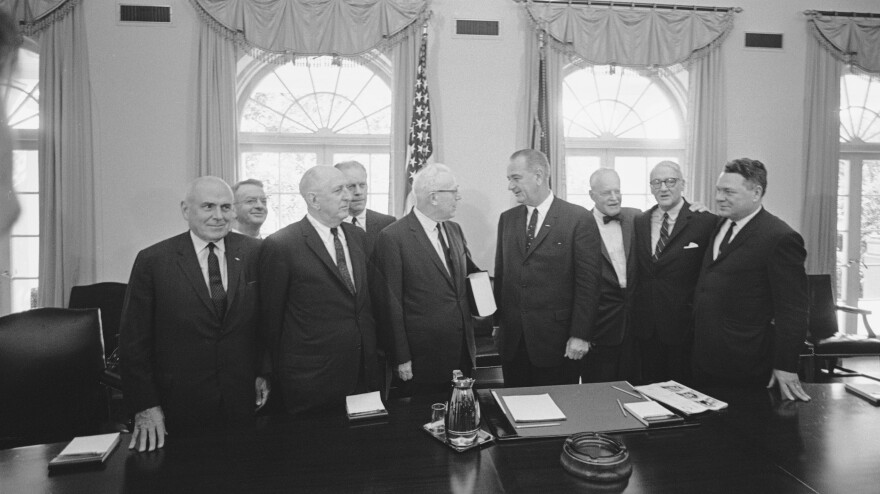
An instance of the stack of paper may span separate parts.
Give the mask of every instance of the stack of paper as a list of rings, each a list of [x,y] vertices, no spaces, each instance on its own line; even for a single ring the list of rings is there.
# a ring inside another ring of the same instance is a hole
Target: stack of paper
[[[846,390],[863,398],[875,405],[880,404],[880,383],[846,383],[845,388]]]
[[[632,415],[644,424],[648,426],[673,423],[678,422],[683,422],[682,418],[667,409],[657,402],[653,401],[645,401],[641,402],[633,402],[625,403],[624,406]]]
[[[61,453],[49,462],[49,468],[65,465],[89,463],[103,463],[110,454],[115,448],[119,442],[120,437],[120,433],[112,433],[100,435],[79,437],[74,438],[61,452]]]
[[[503,400],[515,422],[537,422],[565,420],[566,417],[553,400],[548,393],[536,395],[524,395],[504,396]]]
[[[687,415],[702,413],[708,411],[715,411],[723,409],[727,407],[727,403],[721,401],[699,392],[674,381],[669,381],[642,386],[636,386],[635,389],[647,396],[653,399],[661,402]]]
[[[379,391],[355,395],[350,395],[346,397],[346,408],[349,420],[354,420],[386,416],[389,414],[382,402]]]

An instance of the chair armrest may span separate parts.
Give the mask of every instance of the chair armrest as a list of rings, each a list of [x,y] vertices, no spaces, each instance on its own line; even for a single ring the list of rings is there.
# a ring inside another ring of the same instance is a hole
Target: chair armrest
[[[841,304],[837,304],[835,309],[848,313],[854,314],[869,315],[873,313],[869,310],[859,308]]]

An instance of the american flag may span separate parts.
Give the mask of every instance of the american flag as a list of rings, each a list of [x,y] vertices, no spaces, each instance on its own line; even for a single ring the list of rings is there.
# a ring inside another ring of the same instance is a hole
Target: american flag
[[[407,196],[411,189],[413,176],[427,163],[428,158],[432,155],[433,149],[431,138],[431,126],[429,96],[426,74],[426,61],[427,31],[422,34],[415,84],[412,120],[409,135],[409,140],[407,169],[408,179],[406,188]]]

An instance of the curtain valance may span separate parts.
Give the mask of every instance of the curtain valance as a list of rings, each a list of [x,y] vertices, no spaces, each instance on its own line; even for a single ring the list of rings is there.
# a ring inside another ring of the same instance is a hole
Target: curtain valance
[[[524,5],[536,28],[545,32],[552,48],[568,55],[573,61],[598,65],[612,65],[634,67],[667,67],[688,62],[701,57],[720,45],[733,27],[734,9],[726,9],[717,12],[634,8],[563,4],[535,3],[528,1]]]
[[[234,41],[241,47],[264,61],[284,62],[303,55],[335,55],[343,57],[362,55],[374,49],[384,50],[420,26],[429,15],[426,0],[190,0],[204,21],[219,34]]]
[[[820,44],[833,56],[840,61],[851,65],[870,73],[880,73],[880,19],[860,17],[827,16],[815,11],[806,11],[809,30]]]
[[[0,0],[0,9],[10,12],[15,19],[20,22],[21,34],[25,36],[33,36],[44,30],[49,26],[67,16],[82,0]]]

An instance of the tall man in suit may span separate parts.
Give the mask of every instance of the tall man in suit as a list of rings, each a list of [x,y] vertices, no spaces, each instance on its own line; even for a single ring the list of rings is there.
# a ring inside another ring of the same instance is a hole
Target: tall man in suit
[[[246,179],[235,184],[232,189],[235,197],[234,207],[235,211],[235,218],[232,223],[232,231],[256,238],[261,238],[260,230],[267,217],[267,209],[268,201],[262,181],[254,179]]]
[[[366,232],[366,253],[369,260],[372,253],[378,234],[386,227],[396,221],[396,217],[374,211],[366,208],[368,187],[367,173],[365,167],[357,161],[346,161],[334,165],[347,177],[347,185],[352,197],[349,207],[349,216],[345,221],[354,224]]]
[[[502,213],[499,221],[495,268],[495,294],[499,327],[496,336],[506,386],[512,387],[577,383],[579,375],[579,361],[589,350],[589,341],[598,301],[600,238],[590,226],[590,214],[583,208],[554,197],[549,186],[549,164],[546,156],[538,150],[524,149],[514,153],[507,168],[508,189],[512,191],[520,205]]]
[[[583,360],[581,377],[583,382],[604,382],[631,378],[636,370],[630,313],[630,307],[635,284],[636,270],[633,248],[634,219],[641,212],[637,209],[621,206],[620,178],[615,170],[603,168],[593,173],[590,178],[590,196],[595,204],[591,217],[591,230],[601,238],[601,255],[599,271],[598,303],[594,321],[590,323],[591,330],[587,339],[590,344],[590,350]]]
[[[658,203],[635,219],[635,241],[633,250],[638,266],[638,280],[633,307],[643,382],[659,382],[671,380],[690,384],[693,334],[693,292],[699,275],[703,257],[715,229],[716,217],[709,212],[698,212],[682,195],[686,186],[679,165],[671,161],[661,161],[650,172],[650,188]]]
[[[265,379],[256,376],[258,361],[256,262],[259,242],[249,237],[229,232],[229,223],[234,216],[232,191],[226,183],[215,177],[200,177],[189,185],[181,210],[190,230],[140,251],[136,259],[126,293],[120,329],[121,372],[125,399],[135,416],[135,430],[129,447],[142,451],[163,447],[166,429],[176,436],[246,423],[252,420],[256,405],[261,406],[269,396]]]
[[[300,191],[309,209],[305,217],[264,239],[260,259],[261,299],[261,324],[268,333],[273,355],[273,365],[287,411],[293,413],[343,404],[346,395],[377,389],[375,325],[367,281],[367,267],[364,249],[365,235],[363,230],[342,221],[348,217],[351,196],[344,173],[330,166],[316,166],[306,171],[300,183]]]
[[[803,391],[797,373],[799,351],[804,342],[808,321],[807,281],[804,266],[806,254],[802,237],[783,221],[765,210],[761,203],[767,188],[767,170],[760,161],[743,158],[727,162],[716,184],[716,202],[721,216],[703,261],[702,269],[695,293],[694,379],[697,384],[708,383],[753,386],[779,386],[781,394],[787,399],[809,400],[809,396]]]
[[[460,196],[455,178],[447,166],[432,163],[415,174],[412,186],[417,205],[408,215],[384,229],[379,235],[374,255],[383,291],[384,313],[389,315],[388,326],[396,372],[402,381],[413,381],[412,391],[417,394],[448,390],[453,370],[459,369],[469,376],[477,355],[466,285],[467,273],[476,270],[470,262],[466,241],[459,225],[452,221]]]

